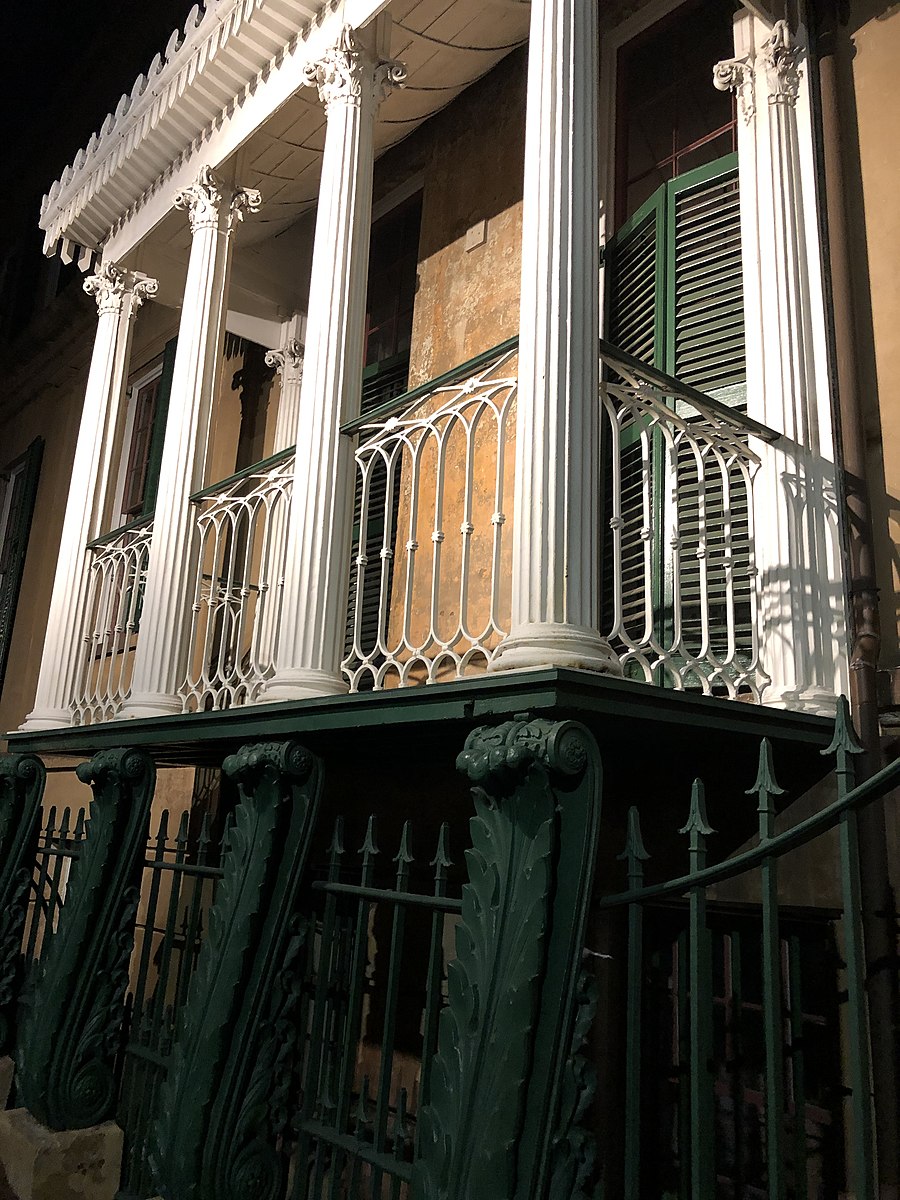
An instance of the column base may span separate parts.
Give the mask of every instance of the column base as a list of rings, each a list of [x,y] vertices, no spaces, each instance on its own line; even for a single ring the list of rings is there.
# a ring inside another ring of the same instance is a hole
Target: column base
[[[23,723],[18,727],[21,732],[35,732],[72,726],[72,711],[68,709],[36,709],[28,714]]]
[[[342,675],[336,675],[324,670],[297,668],[280,671],[266,683],[264,688],[257,697],[255,703],[261,704],[347,694],[349,690],[349,685]]]
[[[837,711],[837,696],[832,692],[824,688],[802,688],[774,687],[770,685],[763,690],[760,700],[763,706],[821,716],[834,719]]]
[[[564,667],[587,670],[609,675],[622,676],[621,664],[606,640],[594,630],[579,626],[546,622],[526,624],[515,629],[501,642],[496,655],[488,667],[489,672],[550,667]]]
[[[24,1107],[0,1113],[0,1159],[9,1185],[18,1200],[114,1200],[118,1188],[124,1135],[120,1127],[112,1121],[81,1130],[54,1131],[44,1128]]]
[[[181,697],[172,695],[160,693],[140,693],[131,696],[116,716],[116,720],[151,718],[163,716],[181,715],[184,709]]]

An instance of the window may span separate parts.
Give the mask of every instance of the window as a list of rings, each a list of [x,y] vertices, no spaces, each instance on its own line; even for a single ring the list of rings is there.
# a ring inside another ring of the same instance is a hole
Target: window
[[[403,393],[407,388],[422,206],[422,193],[418,193],[373,223],[370,243],[362,407],[364,413]]]
[[[121,462],[112,527],[118,527],[152,514],[155,506],[176,343],[177,339],[171,340],[158,360],[142,371],[130,384]]]
[[[6,467],[0,475],[0,687],[5,675],[15,615],[35,501],[43,447],[43,439],[36,439],[29,447],[25,454]]]

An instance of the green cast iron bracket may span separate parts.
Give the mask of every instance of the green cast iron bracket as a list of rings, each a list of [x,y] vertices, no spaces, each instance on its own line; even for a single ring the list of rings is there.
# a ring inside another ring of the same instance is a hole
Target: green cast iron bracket
[[[73,865],[57,928],[49,937],[26,985],[16,1043],[17,1085],[21,1102],[45,1127],[58,1130],[84,1128],[112,1118],[115,1105],[114,1061],[123,1015],[149,812],[155,783],[155,766],[147,754],[134,748],[101,752],[77,768],[78,779],[92,787],[93,795],[85,840]]]
[[[38,832],[41,804],[46,778],[45,766],[36,756],[28,754],[5,754],[0,757],[0,1054],[9,1054],[15,1025],[15,1010],[22,981],[22,936],[27,912],[29,888]]]
[[[584,927],[596,848],[600,806],[600,762],[592,736],[573,722],[554,722],[523,716],[495,728],[483,727],[471,733],[456,765],[472,780],[476,815],[471,821],[472,849],[466,852],[469,881],[463,889],[462,920],[457,929],[457,957],[448,969],[448,1004],[440,1018],[437,1055],[431,1069],[429,1101],[420,1115],[418,1149],[412,1195],[417,1200],[532,1200],[549,1195],[562,1198],[562,1181],[579,1177],[573,1157],[590,1153],[575,1132],[584,1094],[571,1078],[583,1034],[577,1014]]]
[[[315,759],[296,742],[252,744],[226,759],[223,768],[239,784],[240,796],[209,924],[172,1053],[172,1066],[160,1093],[156,1110],[153,1167],[161,1195],[172,1200],[280,1200],[284,1193],[287,1165],[278,1140],[285,1122],[285,1104],[291,1071],[289,1031],[297,992],[291,977],[305,931],[294,919],[297,896],[303,877],[321,792],[321,772]]]

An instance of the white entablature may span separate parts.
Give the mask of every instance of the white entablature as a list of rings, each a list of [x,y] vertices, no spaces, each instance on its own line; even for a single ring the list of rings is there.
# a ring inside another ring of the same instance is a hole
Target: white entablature
[[[77,247],[102,254],[106,261],[121,261],[171,210],[171,195],[194,181],[202,165],[220,169],[242,149],[241,178],[263,188],[268,201],[274,197],[264,172],[256,179],[252,160],[264,149],[251,143],[274,114],[279,126],[290,123],[290,106],[315,111],[316,126],[303,141],[322,148],[324,118],[302,91],[304,68],[335,43],[344,25],[362,28],[387,9],[395,19],[391,53],[409,65],[411,87],[391,98],[375,141],[378,154],[448,103],[527,37],[529,5],[521,2],[485,5],[475,0],[451,0],[436,29],[434,8],[421,0],[405,0],[389,5],[383,0],[345,0],[340,5],[320,0],[209,0],[205,10],[192,9],[183,33],[174,32],[164,53],[151,64],[43,199],[40,222],[48,255],[60,248],[68,261]],[[291,192],[269,209],[283,214],[282,229],[294,221],[317,196],[320,153],[316,151],[292,181]],[[276,232],[270,220],[257,229],[261,237]]]

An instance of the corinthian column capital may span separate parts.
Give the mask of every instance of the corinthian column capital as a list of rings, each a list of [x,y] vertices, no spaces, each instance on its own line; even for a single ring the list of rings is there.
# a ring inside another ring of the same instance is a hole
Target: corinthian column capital
[[[775,23],[770,37],[762,46],[762,58],[766,71],[769,89],[769,103],[795,105],[799,94],[800,74],[799,62],[802,54],[802,48],[796,44],[787,22],[782,20]]]
[[[754,73],[752,64],[749,58],[736,58],[722,60],[713,66],[713,86],[720,91],[733,91],[738,97],[745,122],[750,122],[755,114]]]
[[[136,311],[147,297],[155,295],[158,289],[158,282],[141,274],[124,270],[113,263],[105,263],[100,266],[95,274],[87,277],[83,283],[84,291],[95,298],[99,314],[121,313],[127,292],[131,292],[131,310]]]
[[[393,87],[403,86],[408,72],[404,64],[391,60],[379,60],[373,57],[350,26],[344,26],[337,45],[329,50],[321,59],[306,65],[303,72],[304,82],[309,86],[316,86],[321,101],[327,108],[334,104],[360,105],[366,90],[371,90],[376,104],[385,99]]]
[[[259,190],[248,188],[229,189],[209,166],[203,166],[195,183],[178,191],[174,199],[174,207],[188,211],[192,234],[203,228],[217,228],[226,213],[229,228],[237,220],[243,220],[244,211],[257,212],[262,201]]]
[[[288,341],[283,347],[269,350],[265,353],[265,361],[266,365],[277,370],[280,375],[284,372],[285,367],[298,371],[302,371],[304,348],[299,339],[295,338]]]
[[[96,299],[99,314],[120,312],[123,306],[127,274],[113,263],[105,263],[100,266],[95,274],[87,277],[83,283],[84,292]]]

